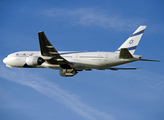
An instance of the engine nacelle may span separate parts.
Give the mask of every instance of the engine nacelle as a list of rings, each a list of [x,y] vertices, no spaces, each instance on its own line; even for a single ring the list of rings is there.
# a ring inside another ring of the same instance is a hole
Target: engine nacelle
[[[78,72],[74,69],[60,69],[59,72],[60,75],[64,77],[71,77],[77,74]]]
[[[29,56],[31,57],[27,57],[26,61],[27,65],[31,66],[40,65],[46,61],[43,59],[43,58],[35,56]]]

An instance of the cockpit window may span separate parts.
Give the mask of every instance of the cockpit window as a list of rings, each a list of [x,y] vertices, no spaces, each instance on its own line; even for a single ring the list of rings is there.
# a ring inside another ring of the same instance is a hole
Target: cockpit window
[[[12,54],[10,54],[6,57],[14,57],[14,55]]]

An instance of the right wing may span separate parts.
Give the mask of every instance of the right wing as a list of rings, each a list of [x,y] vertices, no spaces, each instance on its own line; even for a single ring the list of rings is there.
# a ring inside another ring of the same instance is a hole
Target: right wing
[[[66,69],[72,68],[70,67],[71,63],[67,61],[67,60],[60,56],[60,55],[57,51],[49,41],[43,31],[39,32],[38,34],[40,46],[40,48],[42,56],[46,56],[53,57],[49,60],[47,60],[48,63],[53,64],[57,64],[64,68],[68,68]]]

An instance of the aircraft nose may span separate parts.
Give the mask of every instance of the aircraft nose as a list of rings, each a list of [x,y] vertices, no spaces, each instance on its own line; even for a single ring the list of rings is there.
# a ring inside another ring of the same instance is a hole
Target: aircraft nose
[[[9,57],[8,59],[7,57],[3,59],[3,63],[5,63],[7,67],[13,68],[12,67],[10,64],[10,62]]]
[[[4,62],[6,65],[7,61],[7,58],[4,58],[3,60],[3,64]]]

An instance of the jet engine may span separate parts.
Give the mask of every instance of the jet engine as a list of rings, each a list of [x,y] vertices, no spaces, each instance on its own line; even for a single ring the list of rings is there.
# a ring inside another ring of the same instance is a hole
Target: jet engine
[[[60,75],[64,77],[71,77],[77,74],[78,72],[74,69],[60,69],[59,72]]]
[[[40,65],[46,61],[43,59],[43,58],[35,56],[29,56],[31,57],[27,57],[26,61],[27,65],[31,66]]]

